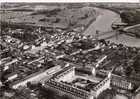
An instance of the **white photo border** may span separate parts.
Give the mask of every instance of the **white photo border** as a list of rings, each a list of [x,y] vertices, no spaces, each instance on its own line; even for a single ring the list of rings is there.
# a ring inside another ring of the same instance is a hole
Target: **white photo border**
[[[87,2],[98,2],[96,3],[100,2],[99,3],[107,2],[111,2],[114,3],[112,2],[117,3],[140,3],[140,0],[0,0],[0,2],[20,2],[18,3],[23,2],[30,2],[28,3],[32,2],[30,3],[34,2],[37,3],[41,2],[50,3],[54,3],[52,2],[57,3],[79,3],[82,2],[80,3],[84,2],[82,3]]]

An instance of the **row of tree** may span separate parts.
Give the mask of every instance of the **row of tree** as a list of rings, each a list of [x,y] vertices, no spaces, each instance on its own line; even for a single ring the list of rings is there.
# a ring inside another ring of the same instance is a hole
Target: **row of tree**
[[[130,25],[140,24],[140,11],[134,10],[128,10],[130,11],[125,11],[120,14],[120,18],[121,17],[123,22],[128,23]]]
[[[62,95],[62,96],[59,94],[54,90],[47,88],[43,86],[42,85],[41,83],[35,84],[31,84],[29,81],[27,84],[27,87],[31,89],[32,90],[36,89],[37,91],[38,89],[38,96],[37,94],[38,99],[72,99],[67,95]]]

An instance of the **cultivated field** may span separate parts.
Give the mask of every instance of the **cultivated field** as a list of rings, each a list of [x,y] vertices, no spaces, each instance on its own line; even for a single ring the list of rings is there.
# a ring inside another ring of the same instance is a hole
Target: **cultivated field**
[[[82,6],[75,6],[72,8],[68,7],[70,6],[65,4],[58,5],[60,4],[47,5],[49,4],[37,4],[39,5],[33,4],[16,4],[11,6],[7,4],[3,4],[3,5],[0,12],[1,17],[0,20],[6,22],[13,23],[23,23],[29,25],[42,26],[49,27],[64,28],[62,29],[71,28],[79,28],[87,26],[89,23],[90,22],[95,20],[97,15],[95,9],[94,11],[94,7],[89,7],[81,5]]]

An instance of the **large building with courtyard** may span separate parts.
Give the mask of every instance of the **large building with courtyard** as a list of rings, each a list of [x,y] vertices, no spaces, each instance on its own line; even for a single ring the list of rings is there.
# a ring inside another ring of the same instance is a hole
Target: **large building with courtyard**
[[[94,72],[93,74],[91,69],[91,73],[87,73],[80,70],[79,70],[73,66],[70,66],[63,69],[63,70],[57,73],[49,80],[45,82],[45,86],[46,88],[50,88],[54,90],[59,92],[61,94],[66,94],[72,98],[75,99],[96,99],[99,95],[101,93],[105,90],[110,88],[111,78],[112,77],[108,75],[108,76],[103,77],[99,75],[95,75]]]

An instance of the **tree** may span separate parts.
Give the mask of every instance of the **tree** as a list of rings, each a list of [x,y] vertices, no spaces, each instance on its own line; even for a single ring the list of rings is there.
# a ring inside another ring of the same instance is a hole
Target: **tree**
[[[98,96],[98,98],[96,99],[114,99],[112,98],[116,95],[116,91],[112,89],[108,89],[104,91]]]
[[[140,72],[140,55],[134,62],[133,67],[136,73]]]
[[[121,17],[123,22],[130,24],[128,25],[139,24],[140,22],[140,11],[132,10],[128,11],[125,11],[120,14],[120,18]]]
[[[60,97],[62,98],[60,99],[71,99],[68,95],[64,95]]]
[[[70,17],[66,17],[65,19],[68,26],[72,26],[76,25],[78,20],[74,17],[72,16]]]
[[[41,99],[57,99],[57,93],[54,91],[50,89],[46,89],[45,87],[41,87],[40,89],[39,87],[39,93],[38,98]]]
[[[32,89],[32,85],[31,82],[27,82],[27,87],[31,89]]]
[[[133,70],[132,67],[128,66],[125,71],[125,74],[128,78],[130,76]]]

